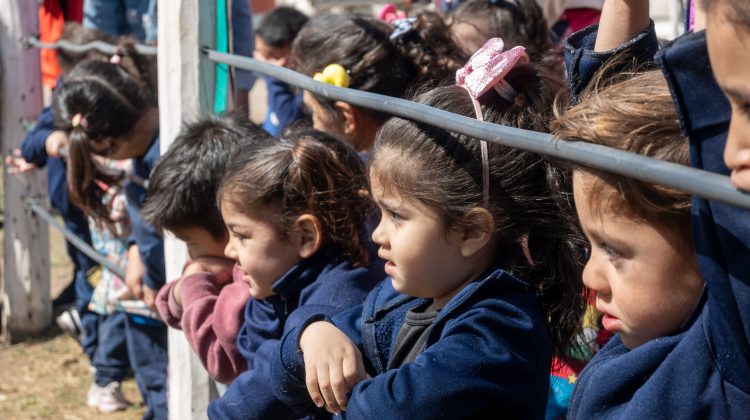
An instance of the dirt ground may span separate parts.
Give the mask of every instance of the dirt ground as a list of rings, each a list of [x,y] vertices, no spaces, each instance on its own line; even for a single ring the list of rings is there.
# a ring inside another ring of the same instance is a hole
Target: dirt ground
[[[11,346],[0,341],[0,419],[62,419],[66,420],[89,419],[110,419],[114,420],[139,419],[143,414],[142,401],[135,382],[132,378],[123,382],[123,390],[126,397],[132,404],[127,410],[107,415],[99,413],[96,409],[86,406],[85,397],[92,380],[88,359],[83,353],[77,343],[54,324],[41,336]],[[51,289],[52,296],[56,296],[71,278],[72,266],[65,251],[64,239],[55,229],[50,229]],[[2,246],[2,235],[0,231],[0,249]]]

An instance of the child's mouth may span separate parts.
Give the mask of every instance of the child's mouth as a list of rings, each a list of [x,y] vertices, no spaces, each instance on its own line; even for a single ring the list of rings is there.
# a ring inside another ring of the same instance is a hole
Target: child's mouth
[[[619,331],[621,323],[619,319],[608,314],[604,312],[602,319],[602,326],[608,331],[614,333]]]
[[[393,262],[389,261],[387,261],[385,265],[384,270],[387,275],[392,276],[394,271],[396,270],[396,266]]]

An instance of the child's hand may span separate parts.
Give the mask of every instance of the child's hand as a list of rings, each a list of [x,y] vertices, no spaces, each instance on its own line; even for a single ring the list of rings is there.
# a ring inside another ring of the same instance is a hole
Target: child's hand
[[[326,410],[332,413],[339,412],[346,409],[347,395],[357,383],[367,378],[360,351],[345,334],[329,322],[322,321],[310,324],[303,332],[300,338],[300,347],[304,356],[307,389],[314,403],[319,407],[326,406]]]
[[[143,300],[149,309],[155,312],[157,311],[156,304],[155,304],[158,291],[151,289],[148,285],[143,285],[142,289],[143,293]]]
[[[6,156],[5,162],[8,166],[7,170],[9,174],[18,174],[27,172],[36,169],[35,165],[26,161],[21,157],[21,153],[20,149],[16,148],[12,150],[12,155]]]
[[[256,50],[253,53],[253,58],[259,61],[278,66],[283,67],[287,64],[287,57],[286,55],[282,57],[278,58],[268,57],[263,54],[260,51]]]
[[[195,259],[187,266],[183,272],[183,278],[196,273],[205,272],[211,273],[215,278],[217,284],[223,284],[232,280],[232,272],[234,261],[225,258],[213,257],[200,257]]]
[[[61,157],[61,150],[68,147],[69,140],[67,135],[64,131],[56,130],[49,134],[45,142],[45,146],[48,156],[53,157]]]
[[[143,277],[145,274],[145,267],[141,260],[139,250],[137,245],[132,245],[128,250],[128,261],[127,263],[125,281],[126,285],[130,290],[136,299],[144,299],[143,288]]]

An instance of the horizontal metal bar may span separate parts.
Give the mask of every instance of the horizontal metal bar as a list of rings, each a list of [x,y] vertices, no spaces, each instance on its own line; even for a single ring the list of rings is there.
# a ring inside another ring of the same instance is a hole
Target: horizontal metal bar
[[[70,242],[78,249],[96,262],[124,280],[125,278],[125,269],[109,260],[94,249],[91,245],[87,243],[72,232],[57,222],[50,212],[36,202],[36,200],[28,199],[26,205],[36,214],[50,225],[62,233],[66,239]]]
[[[33,36],[25,38],[22,42],[25,47],[30,48],[34,47],[44,49],[60,49],[76,53],[81,53],[96,50],[105,54],[114,55],[118,50],[118,46],[101,41],[94,41],[83,44],[75,44],[65,40],[59,40],[54,43],[41,42],[38,38]],[[148,45],[136,44],[135,48],[138,53],[144,55],[157,55],[157,47]]]
[[[297,72],[249,58],[205,49],[209,60],[260,73],[312,92],[332,100],[338,100],[408,119],[425,123],[441,128],[506,146],[513,147],[573,162],[577,164],[618,174],[646,182],[668,186],[706,199],[713,200],[740,207],[750,209],[750,195],[732,187],[729,177],[604,146],[584,142],[555,139],[552,135],[484,122],[402,99],[352,89],[342,88],[319,82]]]
[[[103,172],[111,176],[120,178],[126,178],[131,182],[145,189],[148,189],[148,180],[133,173],[128,171],[120,170],[113,168],[109,168],[105,166],[99,165],[99,169]],[[59,156],[66,158],[68,157],[68,151],[66,147],[61,147],[59,150]]]

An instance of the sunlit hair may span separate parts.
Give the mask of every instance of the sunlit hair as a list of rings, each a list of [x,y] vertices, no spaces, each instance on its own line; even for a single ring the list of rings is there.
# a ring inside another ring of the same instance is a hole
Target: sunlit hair
[[[405,97],[413,87],[428,82],[452,79],[467,57],[460,53],[451,39],[442,18],[434,12],[423,12],[418,15],[413,26],[414,30],[396,39],[389,39],[393,27],[389,24],[374,18],[349,14],[324,14],[311,19],[300,31],[293,45],[293,54],[297,61],[299,72],[310,76],[321,71],[329,64],[339,64],[347,70],[350,81],[349,88],[396,97]],[[315,94],[316,99],[321,105],[331,121],[340,121],[339,111],[333,106],[334,102]],[[367,111],[384,121],[389,116]]]
[[[374,209],[374,205],[368,192],[369,188],[363,165],[356,152],[340,140],[319,131],[310,130],[293,133],[280,139],[271,139],[261,147],[249,146],[239,149],[227,167],[227,174],[222,181],[217,196],[222,205],[228,204],[240,212],[270,215],[278,233],[285,239],[290,233],[296,219],[303,214],[313,215],[320,221],[323,237],[323,252],[349,260],[353,266],[363,266],[369,263],[365,245],[366,240],[365,221]]]
[[[670,91],[662,73],[656,70],[639,73],[624,73],[619,81],[609,85],[601,75],[607,73],[605,68],[588,90],[583,92],[577,104],[566,109],[564,102],[557,105],[557,120],[553,124],[555,134],[561,138],[599,144],[667,161],[686,165],[690,164],[688,139],[682,135]],[[664,186],[642,182],[631,178],[577,165],[574,170],[583,170],[595,176],[588,199],[594,209],[617,209],[617,213],[636,220],[641,220],[668,228],[692,252],[693,242],[690,218],[691,199],[689,194]]]

